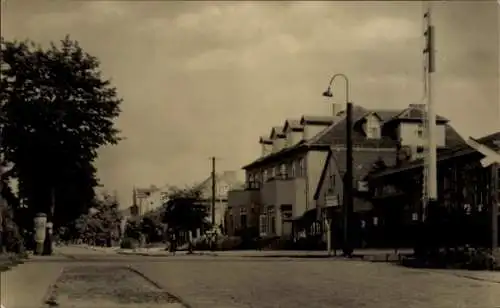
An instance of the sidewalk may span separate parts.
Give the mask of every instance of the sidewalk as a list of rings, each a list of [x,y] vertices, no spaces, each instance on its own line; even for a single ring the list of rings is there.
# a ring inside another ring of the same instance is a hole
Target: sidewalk
[[[496,271],[474,271],[462,270],[442,269],[444,270],[438,269],[432,269],[431,271],[437,273],[449,275],[453,275],[459,277],[482,281],[486,281],[500,284],[500,272]]]
[[[332,253],[330,257],[326,251],[305,251],[271,250],[242,250],[220,251],[196,251],[195,249],[194,255],[201,255],[219,257],[234,257],[263,258],[341,258],[341,251],[337,252],[337,256]],[[386,262],[397,261],[400,255],[411,254],[412,250],[399,250],[396,254],[394,250],[380,250],[367,249],[363,250],[355,250],[353,259],[377,262]],[[119,254],[149,256],[169,256],[172,254],[163,248],[139,248],[134,250],[130,249],[116,249],[115,252]],[[187,251],[178,251],[175,255],[186,255]]]
[[[21,256],[16,254],[10,253],[6,253],[4,254],[0,254],[0,272],[6,271],[18,265],[23,263],[25,259]]]
[[[11,270],[0,273],[0,303],[9,308],[17,308],[40,307],[48,289],[56,280],[62,271],[63,265],[53,262],[44,264],[28,262],[22,265],[11,269]]]

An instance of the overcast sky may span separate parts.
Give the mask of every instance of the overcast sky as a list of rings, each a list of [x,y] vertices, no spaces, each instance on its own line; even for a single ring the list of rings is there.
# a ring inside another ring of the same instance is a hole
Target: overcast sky
[[[418,2],[265,2],[232,2],[92,1],[7,1],[2,1],[2,35],[9,39],[31,39],[41,43],[60,40],[67,34],[80,42],[87,51],[101,60],[104,75],[111,78],[124,102],[118,125],[128,139],[115,147],[104,149],[98,162],[99,175],[108,190],[118,189],[123,202],[129,202],[132,186],[175,184],[181,185],[203,180],[210,173],[209,156],[215,155],[220,158],[217,162],[221,169],[238,169],[259,155],[258,135],[268,134],[272,126],[281,125],[287,117],[299,117],[303,114],[328,115],[331,108],[321,96],[331,74],[341,72],[347,74],[351,82],[351,98],[354,103],[370,108],[403,108],[411,103],[420,103],[422,95],[422,4]],[[449,118],[454,126],[464,137],[484,135],[500,129],[500,111],[498,95],[498,52],[499,48],[498,19],[499,10],[496,1],[450,1],[441,3],[434,2],[433,20],[436,27],[437,71],[435,75],[435,97],[438,113]],[[339,101],[344,101],[343,87],[338,85]]]

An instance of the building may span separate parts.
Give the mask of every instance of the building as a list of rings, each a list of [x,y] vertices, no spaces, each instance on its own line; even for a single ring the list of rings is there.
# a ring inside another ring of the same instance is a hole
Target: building
[[[225,212],[227,211],[228,203],[228,192],[239,188],[245,185],[241,179],[243,177],[239,175],[237,171],[223,171],[225,172],[215,174],[215,225],[222,225],[225,229],[230,222],[225,217]],[[203,202],[205,203],[208,209],[208,213],[211,213],[212,190],[212,178],[211,176],[206,179],[196,186],[196,188],[201,190]],[[211,215],[207,219],[211,220]]]
[[[429,217],[434,216],[446,217],[447,225],[441,229],[447,231],[434,234],[442,243],[465,244],[487,247],[491,244],[491,226],[492,217],[491,210],[493,206],[500,207],[500,169],[499,164],[493,164],[485,168],[481,164],[484,155],[465,144],[461,144],[438,152],[437,166],[438,194],[439,207],[428,213]],[[423,176],[423,159],[412,161],[402,161],[391,167],[383,167],[370,173],[366,178],[369,183],[370,190],[369,194],[373,204],[370,215],[377,220],[378,225],[375,229],[384,230],[385,238],[400,245],[410,245],[413,237],[412,226],[421,220],[423,212],[422,192]],[[496,151],[500,151],[500,132],[479,138],[478,142]]]
[[[310,229],[300,223],[307,216],[311,216],[313,221],[320,219],[321,209],[326,206],[337,206],[342,203],[342,182],[345,171],[345,150],[346,120],[344,111],[339,111],[335,117],[321,117],[303,116],[300,121],[286,120],[282,128],[274,127],[269,136],[261,137],[262,154],[260,158],[243,167],[246,171],[246,188],[230,194],[230,202],[233,216],[247,215],[247,227],[258,226],[262,234],[281,236],[289,236],[302,229]],[[420,105],[411,105],[403,110],[369,110],[359,106],[353,106],[353,140],[354,172],[356,178],[361,178],[380,157],[389,163],[396,162],[398,153],[405,153],[404,159],[416,160],[424,156],[423,148],[424,142],[422,119],[423,113]],[[449,124],[447,119],[437,116],[438,143],[441,149],[463,144],[463,140]],[[370,206],[359,201],[355,206],[361,208]],[[245,227],[241,225],[242,219],[235,219],[240,221],[240,228]]]
[[[133,197],[133,205],[137,206],[138,215],[141,216],[149,212],[157,210],[167,202],[170,186],[166,186],[159,188],[152,184],[149,188],[134,188]]]

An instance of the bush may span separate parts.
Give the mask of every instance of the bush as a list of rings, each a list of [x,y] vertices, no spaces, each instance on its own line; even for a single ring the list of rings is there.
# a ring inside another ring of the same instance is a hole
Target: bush
[[[500,269],[500,264],[493,254],[487,249],[479,249],[464,247],[449,249],[443,249],[436,253],[432,254],[429,253],[419,257],[410,259],[403,259],[402,264],[407,266],[414,267],[440,268],[474,270],[489,270]]]
[[[127,237],[123,239],[120,244],[120,248],[125,249],[135,249],[139,248],[139,241],[133,238]]]
[[[232,250],[237,249],[241,246],[242,242],[241,238],[237,237],[226,237],[217,243],[217,249],[220,250]]]

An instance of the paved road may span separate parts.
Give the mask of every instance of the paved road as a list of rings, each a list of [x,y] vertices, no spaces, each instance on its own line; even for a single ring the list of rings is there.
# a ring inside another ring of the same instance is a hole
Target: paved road
[[[39,308],[43,297],[50,302],[58,303],[60,308],[77,307],[139,307],[144,308],[189,306],[194,307],[234,308],[245,307],[301,307],[356,308],[360,307],[383,308],[399,307],[412,308],[457,308],[462,307],[475,308],[500,307],[500,283],[489,282],[458,277],[447,273],[407,269],[387,264],[352,261],[297,258],[264,258],[196,256],[152,257],[121,255],[72,247],[60,249],[61,256],[35,259],[13,270],[10,277],[2,277],[2,299],[8,308]],[[6,301],[4,294],[10,294]]]

